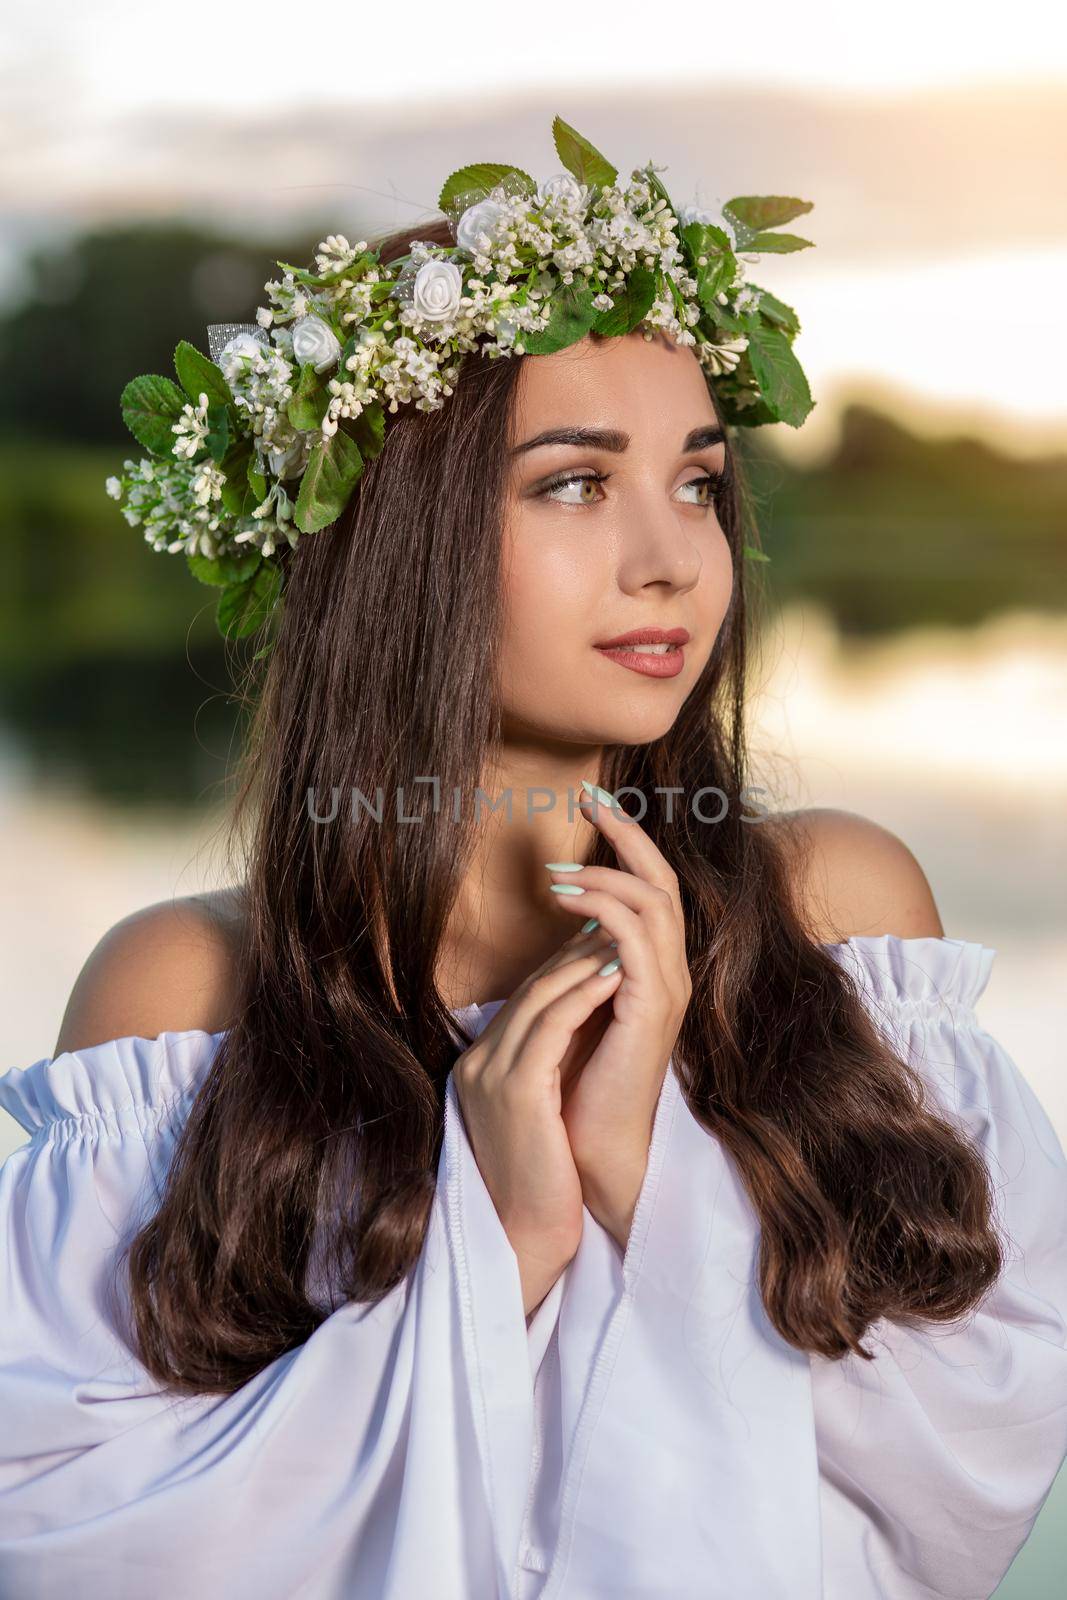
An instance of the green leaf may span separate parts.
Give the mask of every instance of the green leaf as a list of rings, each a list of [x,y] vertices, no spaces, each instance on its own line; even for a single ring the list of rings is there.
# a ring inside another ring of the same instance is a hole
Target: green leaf
[[[745,249],[766,253],[787,253],[813,246],[813,242],[794,234],[781,232],[757,232],[749,239]]]
[[[272,641],[269,641],[257,651],[252,658],[253,664],[259,661],[269,654],[272,648]]]
[[[256,459],[254,455],[249,460],[247,471],[247,482],[255,498],[254,503],[259,504],[266,498],[267,488],[265,476],[255,466]]]
[[[678,212],[658,174],[654,169],[654,165],[650,162],[641,170],[641,174],[647,183],[654,200],[663,199],[674,217],[678,218]]]
[[[132,379],[125,387],[120,398],[121,413],[125,424],[138,442],[153,454],[161,456],[172,456],[175,439],[173,424],[181,414],[186,399],[182,393],[166,376],[146,375]]]
[[[252,546],[246,554],[240,555],[226,554],[213,559],[197,554],[187,554],[187,564],[191,574],[199,581],[210,586],[221,587],[244,583],[257,571],[263,559],[262,553]]]
[[[733,283],[736,272],[736,261],[731,240],[725,230],[713,224],[694,222],[684,225],[680,236],[692,264],[692,273],[698,283],[698,298],[705,309],[716,312],[718,308],[717,295]],[[704,266],[697,265],[702,257],[707,259]]]
[[[621,336],[635,329],[647,314],[656,296],[656,271],[639,265],[632,270],[623,286],[615,294],[613,308],[598,313],[592,325],[595,331],[606,336]]]
[[[584,279],[561,287],[551,297],[551,312],[549,321],[543,329],[537,332],[522,332],[520,337],[525,351],[531,354],[548,354],[567,347],[581,339],[589,330],[598,314],[593,304],[594,290]]]
[[[291,273],[296,281],[307,287],[317,288],[332,286],[347,277],[355,280],[378,261],[378,252],[365,251],[351,262],[347,267],[339,268],[324,274],[316,274],[310,270],[280,261],[274,263],[285,273]]]
[[[748,559],[766,563],[770,562],[771,558],[761,551],[747,544],[743,546],[743,556]]]
[[[355,418],[341,418],[340,426],[357,444],[364,461],[373,459],[380,454],[384,444],[385,430],[385,413],[381,402],[376,400],[366,407]]]
[[[216,611],[216,623],[221,633],[228,637],[240,637],[253,632],[267,619],[276,600],[280,586],[280,571],[275,563],[264,560],[248,579],[229,585],[220,595]]]
[[[536,182],[527,172],[508,164],[476,163],[454,170],[443,183],[438,200],[438,208],[447,214],[459,206],[463,209],[487,197],[497,184],[504,183],[509,192],[533,195],[536,191]]]
[[[232,515],[239,516],[246,514],[249,491],[247,472],[253,457],[253,448],[250,438],[242,436],[233,441],[220,465],[225,478],[221,493],[223,505]]]
[[[302,478],[294,512],[294,520],[298,529],[305,533],[315,532],[333,522],[343,511],[363,471],[363,460],[357,444],[343,430],[339,429],[332,437],[315,445]]]
[[[714,299],[704,305],[702,314],[697,325],[699,331],[713,342],[720,342],[722,333],[736,335],[748,332],[746,322],[727,305],[721,305]]]
[[[717,400],[725,422],[730,426],[737,428],[743,427],[747,428],[776,423],[779,419],[759,397],[741,406],[724,385],[722,379],[713,379]]]
[[[788,339],[781,329],[765,325],[756,317],[746,319],[746,330],[749,340],[747,354],[764,401],[775,417],[793,427],[799,427],[814,406],[805,374],[792,350]]]
[[[301,367],[297,385],[287,407],[288,419],[294,428],[307,432],[318,428],[329,404],[330,397],[325,378],[317,373],[312,363],[303,363]]]
[[[728,210],[748,228],[757,231],[778,227],[798,216],[812,210],[813,202],[782,196],[741,196],[728,200],[724,206],[724,211]]]
[[[795,311],[768,291],[750,281],[748,286],[760,294],[759,313],[765,320],[780,327],[794,337],[800,330],[799,320]]]
[[[206,415],[208,427],[205,443],[210,456],[216,463],[221,464],[227,453],[230,443],[230,411],[228,406],[220,404],[209,405]]]
[[[198,404],[201,393],[206,393],[209,403],[233,405],[233,397],[226,379],[219,368],[188,341],[181,341],[175,351],[175,368],[182,387],[192,404]]]
[[[614,183],[618,175],[617,169],[587,140],[557,114],[551,127],[557,155],[564,166],[580,183],[603,188]]]

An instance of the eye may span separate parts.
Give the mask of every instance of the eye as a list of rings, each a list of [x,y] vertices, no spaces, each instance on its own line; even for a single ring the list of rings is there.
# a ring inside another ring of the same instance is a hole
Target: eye
[[[606,481],[609,475],[596,472],[586,473],[561,473],[549,480],[539,492],[539,496],[551,500],[555,503],[575,505],[596,503],[596,497],[592,496],[586,497],[583,493],[586,484],[593,488]],[[578,494],[575,498],[564,499],[559,497],[561,490],[572,485],[578,485]]]
[[[598,494],[585,492],[587,484],[594,491],[612,475],[594,471],[561,473],[550,479],[538,493],[538,497],[550,500],[557,504],[588,505],[597,503]],[[690,480],[681,486],[682,490],[698,490],[698,497],[688,502],[709,510],[722,495],[729,482],[729,471],[724,468]],[[576,486],[576,491],[568,498],[561,497],[561,491]]]
[[[703,492],[702,497],[690,502],[698,505],[705,509],[709,508],[721,498],[729,481],[728,472],[724,468],[689,481],[681,487],[686,490],[695,489]]]

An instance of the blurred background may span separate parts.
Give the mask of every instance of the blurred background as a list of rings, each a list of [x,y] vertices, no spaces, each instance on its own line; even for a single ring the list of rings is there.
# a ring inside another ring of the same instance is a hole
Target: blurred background
[[[772,804],[845,806],[894,829],[924,865],[948,934],[998,951],[979,1015],[1015,1058],[1067,1144],[1067,927],[1067,386],[1067,182],[1067,26],[1047,7],[1016,0],[1008,20],[901,0],[886,14],[820,1],[709,15],[707,6],[675,2],[650,47],[644,7],[596,14],[545,4],[478,20],[409,3],[401,38],[393,12],[320,3],[309,20],[270,0],[246,15],[187,0],[178,19],[123,0],[54,4],[12,15],[0,57],[0,455],[3,574],[0,607],[0,865],[7,890],[2,936],[6,1069],[51,1054],[70,986],[91,947],[115,920],[144,904],[227,882],[220,851],[225,776],[241,732],[212,606],[179,559],[154,554],[104,494],[104,478],[141,453],[121,424],[117,396],[132,375],[170,371],[179,338],[205,346],[207,322],[251,321],[276,260],[306,262],[326,232],[356,238],[431,215],[442,178],[465,161],[509,159],[544,178],[559,169],[549,128],[559,112],[624,170],[654,159],[677,200],[715,206],[734,194],[781,193],[812,199],[815,209],[795,225],[817,248],[761,261],[751,275],[796,308],[803,327],[795,347],[818,404],[802,429],[759,428],[742,442],[760,508],[769,612],[755,672],[755,741]],[[998,1597],[1051,1597],[1067,1588],[1067,1474],[1062,1476]],[[0,1113],[0,1156],[23,1137]]]

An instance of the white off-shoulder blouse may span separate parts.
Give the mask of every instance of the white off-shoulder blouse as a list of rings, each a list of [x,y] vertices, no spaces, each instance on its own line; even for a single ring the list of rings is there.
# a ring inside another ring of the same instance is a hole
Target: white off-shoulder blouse
[[[124,1038],[10,1070],[0,1080],[0,1102],[32,1136],[0,1167],[0,1596],[129,1600],[881,1600],[989,1597],[1025,1540],[1067,1452],[1067,1157],[1023,1074],[974,1015],[996,951],[973,941],[881,935],[827,946],[859,986],[873,1015],[983,1151],[993,1176],[1009,1264],[982,1307],[957,1323],[915,1332],[881,1321],[865,1337],[877,1359],[829,1361],[791,1348],[768,1321],[756,1287],[758,1223],[731,1159],[689,1111],[671,1062],[657,1104],[646,1174],[625,1253],[586,1210],[580,1249],[526,1328],[518,1264],[470,1148],[450,1075],[437,1186],[424,1246],[408,1276],[378,1305],[348,1303],[231,1396],[173,1397],[141,1368],[117,1331],[115,1253],[155,1209],[178,1131],[222,1035],[193,1030]],[[477,1033],[504,1001],[454,1013]]]

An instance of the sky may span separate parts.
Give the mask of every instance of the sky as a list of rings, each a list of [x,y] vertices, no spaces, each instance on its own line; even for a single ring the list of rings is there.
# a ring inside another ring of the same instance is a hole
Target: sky
[[[479,23],[476,13],[420,3],[371,8],[320,2],[302,23],[288,0],[258,0],[257,6],[225,9],[214,0],[187,0],[172,13],[126,0],[98,0],[90,7],[74,0],[55,0],[9,20],[15,59],[54,60],[62,53],[78,64],[92,100],[113,112],[146,105],[214,108],[222,90],[229,110],[356,93],[364,103],[386,104],[427,95],[452,99],[505,86],[555,88],[662,84],[773,83],[859,92],[1067,75],[1067,24],[1045,0],[1016,0],[992,22],[977,9],[919,0],[897,0],[878,16],[848,0],[811,0],[802,6],[771,0],[750,9],[674,0],[654,41],[656,15],[647,5],[619,4],[610,11],[557,4],[492,8]]]
[[[750,275],[796,307],[802,325],[795,349],[821,402],[796,440],[798,454],[828,446],[837,395],[865,388],[937,433],[971,426],[1024,455],[1067,442],[1067,319],[1057,314],[1067,276],[1067,14],[1024,0],[996,16],[905,0],[878,12],[829,0],[728,9],[679,0],[657,21],[647,6],[495,8],[481,16],[425,4],[369,8],[325,0],[306,14],[272,0],[238,10],[193,0],[170,12],[125,0],[100,0],[91,8],[56,0],[47,7],[11,9],[0,43],[0,296],[17,298],[26,253],[35,243],[113,220],[189,215],[269,239],[284,218],[352,234],[431,214],[442,177],[464,161],[512,159],[543,177],[559,169],[549,132],[557,111],[625,168],[655,159],[675,195],[709,204],[738,193],[795,193],[816,203],[794,226],[816,249],[761,261]]]

